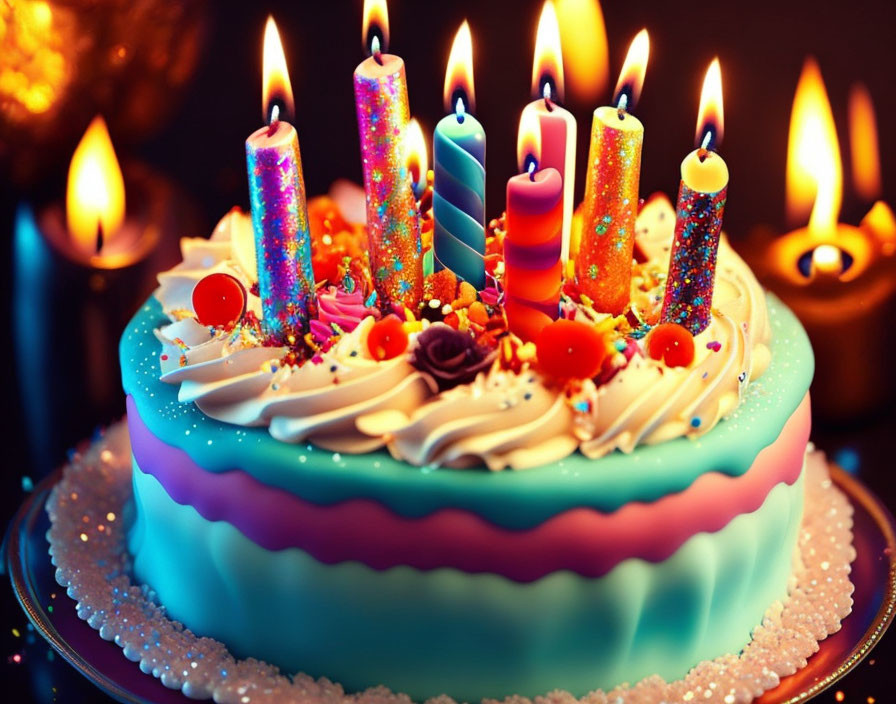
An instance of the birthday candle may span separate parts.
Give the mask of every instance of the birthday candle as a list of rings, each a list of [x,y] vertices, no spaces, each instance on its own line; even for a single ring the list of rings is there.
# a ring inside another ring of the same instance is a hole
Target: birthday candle
[[[413,308],[421,300],[423,283],[419,218],[405,155],[405,133],[410,116],[404,62],[400,57],[384,53],[388,39],[388,19],[384,1],[364,0],[364,41],[371,54],[354,71],[354,91],[360,138],[366,200],[370,264],[375,287],[381,303],[398,302]]]
[[[635,225],[637,211],[643,124],[628,112],[639,96],[645,73],[649,50],[647,31],[643,29],[632,42],[618,82],[615,94],[615,107],[599,107],[594,111],[585,191],[583,225],[580,244],[575,259],[576,280],[581,292],[589,297],[597,311],[617,315],[623,313],[629,302]]]
[[[478,290],[485,288],[485,208],[485,134],[482,126],[470,113],[474,105],[474,94],[472,70],[472,41],[468,24],[465,20],[455,37],[446,73],[444,96],[447,110],[454,111],[437,124],[433,138],[434,160],[433,213],[435,223],[433,237],[434,265],[436,270],[449,269],[460,279],[468,282]]]
[[[574,208],[574,202],[577,124],[573,115],[556,103],[563,100],[564,78],[559,26],[553,0],[547,0],[544,4],[538,25],[532,79],[532,91],[536,98],[524,108],[536,114],[540,128],[540,148],[539,169],[554,168],[560,173],[563,184],[562,260],[564,267],[569,259],[571,226]]]
[[[293,111],[292,93],[282,48],[273,19],[269,17],[264,38],[265,112],[271,123],[255,132],[246,140],[246,149],[252,218],[257,258],[259,295],[262,305],[262,325],[267,335],[278,344],[295,344],[307,330],[310,312],[314,304],[314,280],[304,181],[298,139],[294,127],[280,117],[283,111]]]
[[[504,242],[505,276],[504,280],[505,306],[509,329],[524,341],[534,341],[543,328],[558,317],[562,269],[561,260],[563,212],[563,182],[558,170],[550,167],[539,170],[540,136],[541,132],[537,116],[533,111],[524,110],[521,117],[518,140],[519,168],[524,172],[509,179],[507,186],[506,231]]]
[[[709,326],[716,267],[716,260],[726,199],[729,175],[726,163],[714,150],[721,140],[723,120],[721,78],[719,62],[715,58],[707,71],[702,90],[697,127],[698,148],[686,156],[681,165],[681,177],[676,216],[676,225],[661,317],[661,321],[681,324],[695,336]]]

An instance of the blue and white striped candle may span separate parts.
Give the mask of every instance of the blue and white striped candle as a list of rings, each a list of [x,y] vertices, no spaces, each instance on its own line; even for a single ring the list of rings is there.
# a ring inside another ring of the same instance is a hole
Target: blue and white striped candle
[[[434,227],[433,242],[435,270],[449,269],[460,279],[469,283],[479,290],[485,288],[485,134],[481,123],[470,114],[474,104],[472,69],[472,43],[469,26],[465,20],[456,35],[449,59],[445,83],[446,110],[454,110],[437,124],[433,140],[434,163],[433,206]]]

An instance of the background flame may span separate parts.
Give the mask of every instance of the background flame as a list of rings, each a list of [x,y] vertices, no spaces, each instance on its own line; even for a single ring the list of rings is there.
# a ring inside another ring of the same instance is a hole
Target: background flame
[[[294,100],[283,48],[277,28],[273,18],[269,16],[265,27],[263,49],[263,103],[264,119],[267,124],[271,118],[271,111],[274,105],[278,106],[280,119],[288,119],[294,115]]]
[[[701,145],[707,132],[712,131],[711,143],[707,146],[715,150],[722,141],[724,130],[724,114],[721,72],[719,59],[715,57],[706,72],[701,92],[695,138],[697,147]]]
[[[371,52],[372,35],[380,35],[381,52],[387,51],[389,41],[389,21],[387,4],[386,0],[363,0],[362,42],[366,51]]]
[[[807,58],[795,94],[791,116],[786,171],[786,197],[788,218],[795,224],[805,220],[806,215],[811,211],[809,230],[818,235],[835,229],[842,196],[842,166],[834,119],[819,67],[814,58]]]
[[[104,239],[108,242],[121,227],[125,214],[125,194],[123,177],[104,119],[97,115],[90,124],[73,154],[68,175],[66,203],[66,214],[69,233],[78,248],[88,254],[96,253],[98,237],[98,227],[102,225]]]
[[[464,109],[473,113],[475,109],[475,98],[473,74],[472,38],[468,22],[464,20],[454,38],[447,65],[445,79],[443,96],[446,111],[450,113],[454,112],[457,92],[463,93]]]
[[[881,195],[881,167],[879,154],[878,133],[874,109],[871,97],[866,87],[860,83],[852,87],[849,98],[849,126],[852,175],[855,189],[859,196],[866,201],[873,201]]]
[[[564,75],[559,24],[553,0],[545,0],[537,27],[532,77],[532,93],[534,98],[540,98],[543,94],[543,86],[546,81],[552,83],[551,98],[557,102],[563,102],[564,94]]]
[[[517,148],[518,167],[521,173],[525,173],[528,169],[529,160],[534,159],[537,165],[541,158],[541,134],[540,121],[536,111],[529,109],[524,109],[521,114],[518,131]]]
[[[556,8],[560,29],[563,51],[563,57],[568,89],[571,96],[584,104],[590,105],[596,103],[599,97],[605,93],[609,79],[609,61],[607,37],[603,14],[598,0],[557,0]]]
[[[622,93],[626,93],[628,100],[628,109],[630,109],[637,103],[642,89],[649,57],[649,37],[646,29],[642,29],[631,42],[615,89],[613,105],[617,105]]]
[[[415,184],[425,183],[428,166],[428,156],[427,147],[423,131],[419,122],[415,117],[409,121],[405,136],[406,163],[412,180]]]

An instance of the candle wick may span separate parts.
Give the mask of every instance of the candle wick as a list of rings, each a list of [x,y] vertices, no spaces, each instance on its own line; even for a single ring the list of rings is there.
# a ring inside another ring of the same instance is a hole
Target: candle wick
[[[279,124],[280,112],[279,106],[275,103],[271,109],[271,115],[267,133],[267,136],[270,137],[276,132]]]
[[[374,59],[379,65],[383,65],[380,41],[378,36],[374,35],[371,41],[371,53]]]
[[[624,120],[626,114],[628,103],[628,95],[623,91],[620,95],[617,106],[617,115],[620,120]]]
[[[465,118],[465,108],[462,97],[459,96],[457,99],[455,109],[456,116],[458,123],[463,123]]]
[[[545,106],[548,111],[553,111],[553,105],[551,101],[552,93],[551,85],[549,81],[546,81],[543,90],[543,95]]]
[[[701,163],[705,162],[708,157],[710,153],[709,150],[701,146],[698,150],[698,158]]]
[[[102,223],[101,221],[97,221],[96,245],[95,252],[98,256],[103,248],[104,242],[104,235]]]
[[[527,168],[530,180],[534,182],[535,180],[535,173],[537,169],[537,162],[533,157],[529,159],[529,163]]]

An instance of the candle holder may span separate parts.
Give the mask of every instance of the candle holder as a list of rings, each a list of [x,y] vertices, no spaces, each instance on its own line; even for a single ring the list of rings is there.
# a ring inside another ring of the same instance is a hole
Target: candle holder
[[[886,239],[869,225],[858,228],[840,224],[834,233],[820,237],[812,234],[805,228],[777,237],[769,227],[755,229],[742,251],[761,281],[793,310],[807,330],[815,355],[815,376],[811,389],[814,411],[821,420],[840,424],[857,421],[891,403],[896,387],[896,368],[892,363],[892,351],[896,342],[896,329],[891,322],[896,319],[896,257]]]

